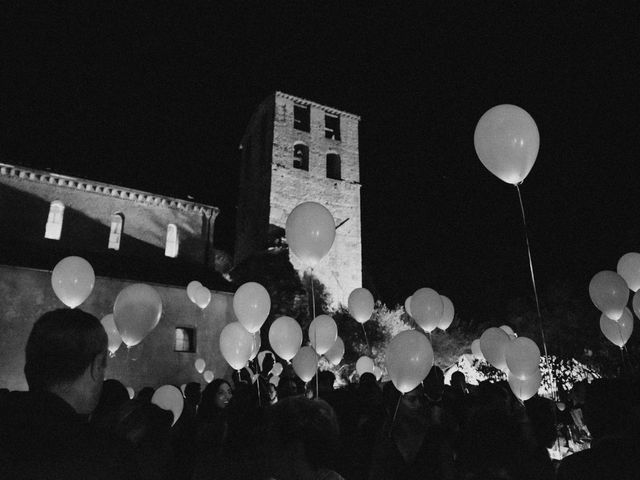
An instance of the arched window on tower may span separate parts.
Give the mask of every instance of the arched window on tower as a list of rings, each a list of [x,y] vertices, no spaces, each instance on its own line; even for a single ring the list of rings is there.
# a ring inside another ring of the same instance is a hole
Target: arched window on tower
[[[341,163],[340,156],[335,153],[327,153],[326,158],[327,178],[339,180],[341,179]]]
[[[173,258],[177,257],[179,248],[179,242],[177,228],[175,224],[169,224],[167,227],[167,231],[165,251],[165,256]]]
[[[61,236],[61,232],[65,207],[63,203],[57,200],[51,202],[47,221],[46,225],[45,236],[48,239],[59,240]]]
[[[294,143],[293,151],[293,155],[294,159],[293,164],[294,168],[309,171],[309,150],[307,145],[301,142]]]
[[[111,216],[111,222],[108,249],[119,250],[121,238],[124,222],[124,215],[121,213],[117,213],[112,215]]]

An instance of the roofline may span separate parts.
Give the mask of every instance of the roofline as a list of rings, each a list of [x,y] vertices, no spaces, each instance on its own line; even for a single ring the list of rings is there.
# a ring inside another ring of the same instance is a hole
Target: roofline
[[[294,101],[301,104],[312,106],[330,113],[338,115],[350,117],[358,121],[362,118],[358,115],[336,109],[335,108],[319,104],[315,102],[291,95],[280,91],[276,91],[274,95]]]
[[[215,218],[219,213],[219,208],[212,206],[129,188],[81,178],[68,176],[26,167],[8,164],[0,162],[0,177],[16,177],[20,179],[41,183],[54,184],[60,186],[123,199],[158,207],[172,208],[192,213],[202,213]]]

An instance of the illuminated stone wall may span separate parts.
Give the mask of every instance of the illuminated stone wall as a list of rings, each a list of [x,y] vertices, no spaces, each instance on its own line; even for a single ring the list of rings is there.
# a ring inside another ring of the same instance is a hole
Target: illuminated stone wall
[[[123,344],[113,357],[108,360],[107,378],[114,378],[138,391],[141,387],[168,384],[180,385],[189,381],[198,381],[204,386],[206,381],[195,370],[194,363],[197,358],[202,357],[216,377],[230,376],[231,371],[221,355],[218,342],[221,330],[226,324],[236,320],[233,311],[233,294],[212,291],[212,301],[203,312],[188,299],[185,288],[154,284],[150,284],[159,292],[163,305],[163,313],[159,324],[140,344],[128,351]],[[0,266],[0,370],[0,388],[8,388],[12,390],[26,390],[27,386],[23,374],[25,345],[33,324],[38,317],[45,312],[57,308],[65,308],[52,291],[50,272],[13,267]],[[113,303],[118,293],[132,282],[97,276],[93,292],[79,308],[101,318],[112,311]],[[196,328],[196,353],[174,352],[175,327]]]
[[[252,248],[239,249],[237,244],[236,253],[266,247],[268,235],[274,236],[283,235],[287,217],[293,208],[302,202],[311,201],[320,203],[329,209],[338,225],[344,222],[337,230],[335,242],[329,254],[314,270],[314,274],[327,288],[333,304],[345,303],[352,290],[362,286],[362,269],[358,131],[359,117],[292,96],[277,92],[260,106],[252,118],[242,142],[243,149],[242,160],[245,169],[251,168],[260,173],[252,182],[247,181],[241,188],[239,209],[244,211],[243,223],[237,225],[237,235],[243,235],[243,226],[249,224],[253,234]],[[309,171],[294,168],[293,149],[295,142],[302,142],[309,147]],[[310,111],[310,132],[294,129],[294,104],[308,106]],[[339,116],[341,140],[325,138],[325,113]],[[326,153],[339,154],[341,161],[341,172],[340,179],[327,178]],[[264,192],[268,186],[268,222],[265,213],[261,208],[267,205]],[[291,260],[297,271],[302,271],[303,267],[293,255]],[[247,191],[253,192],[253,203],[249,199]],[[253,208],[252,215],[247,215],[249,208]],[[247,155],[247,145],[251,146]],[[268,223],[269,233],[265,232]],[[240,243],[248,246],[246,241]]]

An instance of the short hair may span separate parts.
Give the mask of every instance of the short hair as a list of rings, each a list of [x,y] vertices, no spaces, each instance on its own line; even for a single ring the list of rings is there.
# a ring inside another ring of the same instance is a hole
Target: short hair
[[[100,353],[106,352],[108,343],[107,334],[99,320],[94,316],[81,310],[75,309],[57,309],[44,314],[35,322],[28,339],[25,352],[26,360],[24,372],[30,390],[45,390],[55,385],[77,379]]]

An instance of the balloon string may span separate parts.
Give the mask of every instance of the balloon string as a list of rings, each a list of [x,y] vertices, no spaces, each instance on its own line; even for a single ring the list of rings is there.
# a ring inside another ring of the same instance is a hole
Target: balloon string
[[[395,424],[397,414],[398,410],[402,397],[404,395],[403,393],[399,396],[398,400],[394,413],[389,431],[389,437],[393,436],[392,435],[393,428]]]
[[[310,273],[310,284],[312,300],[312,320],[316,318],[315,303],[315,298],[313,280],[313,269],[309,269]],[[315,378],[316,388],[315,397],[319,399],[319,387],[318,385],[319,381],[318,376],[319,378],[319,360],[316,364],[316,371]]]
[[[372,355],[371,347],[369,343],[369,342],[364,325],[365,324],[361,324],[364,335],[368,350],[369,354]]]
[[[539,327],[541,334],[545,358],[545,362],[547,365],[551,379],[551,393],[555,398],[556,394],[556,386],[552,367],[549,361],[547,346],[544,331],[542,324],[542,318],[536,284],[534,271],[526,221],[526,217],[521,193],[518,184],[515,185],[517,191],[522,217],[528,256],[531,278],[532,284],[536,305]]]

